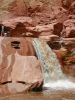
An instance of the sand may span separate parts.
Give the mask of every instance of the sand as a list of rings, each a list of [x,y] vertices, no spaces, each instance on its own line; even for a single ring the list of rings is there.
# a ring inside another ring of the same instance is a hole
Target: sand
[[[37,92],[39,93],[34,92],[22,94],[11,95],[7,96],[0,96],[0,100],[75,100],[75,92],[70,90],[65,90],[55,91],[49,90],[45,90],[42,92]]]

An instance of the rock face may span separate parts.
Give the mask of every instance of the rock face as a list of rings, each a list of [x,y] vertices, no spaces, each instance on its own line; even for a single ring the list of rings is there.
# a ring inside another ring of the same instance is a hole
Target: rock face
[[[0,0],[0,5],[1,9],[0,7],[1,10],[5,10],[11,13],[13,13],[13,15],[20,15],[18,16],[23,15],[21,16],[29,14],[28,13],[28,9],[32,8],[31,9],[30,12],[33,12],[33,10],[38,11],[37,9],[41,8],[39,9],[44,10],[42,9],[47,8],[49,4],[50,7],[55,6],[60,6],[61,2],[61,0],[56,0],[50,1],[52,0],[45,0],[47,1],[43,0],[42,1],[40,0],[9,0],[11,1],[7,0],[2,0],[1,2]]]
[[[5,21],[6,17],[5,16],[5,20],[2,13],[2,17],[3,19],[2,24],[5,26],[10,27],[13,29],[9,30],[12,37],[14,36],[17,37],[21,37],[26,36],[26,34],[30,36],[30,35],[34,37],[34,36],[38,37],[43,36],[47,36],[54,35],[61,36],[61,33],[64,33],[65,35],[65,37],[75,37],[75,36],[74,32],[75,34],[74,23],[75,17],[74,17],[73,16],[75,16],[74,14],[75,9],[74,4],[75,6],[75,1],[73,0],[45,0],[47,1],[43,0],[19,0],[21,1],[17,0],[10,0],[12,1],[7,3],[5,2],[9,0],[3,0],[0,4],[1,4],[1,8],[3,7],[4,10],[1,9],[2,12],[5,11],[9,13],[9,15],[13,16],[15,18],[13,18],[6,20]],[[70,15],[72,15],[72,16],[73,18],[69,18]],[[20,24],[21,22],[20,26],[17,26],[19,22]],[[3,5],[6,3],[6,6]],[[62,5],[61,7],[61,3],[62,1]],[[67,7],[67,9],[64,8]],[[66,24],[68,23],[69,25]]]
[[[9,4],[8,8],[8,12],[9,11],[15,15],[20,16],[27,15],[27,6],[24,1],[25,0],[19,0],[21,1],[17,0],[13,0],[13,2]]]
[[[71,5],[75,0],[61,0],[62,2],[62,6],[65,8],[69,9]]]
[[[75,19],[72,18],[67,20],[64,22],[65,31],[64,29],[65,33],[65,36],[69,38],[75,38],[75,23],[74,25]]]
[[[59,60],[62,65],[62,69],[65,74],[69,76],[71,77],[69,78],[74,78],[75,76],[75,53],[74,55],[75,49],[75,45],[74,47],[70,46],[73,44],[69,44],[69,48],[67,45],[67,49],[65,48],[64,47],[58,50],[54,50],[54,51],[56,54]],[[74,42],[75,42],[75,41],[74,40]]]
[[[35,52],[31,43],[29,39],[17,38],[0,38],[0,48],[1,46],[0,53],[0,60],[1,58],[0,63],[0,93],[3,94],[13,93],[24,92],[30,90],[41,90],[42,88],[43,81],[42,70],[40,63],[36,57],[35,56]]]
[[[75,14],[75,0],[71,5],[69,9],[71,11],[69,12]]]
[[[9,11],[13,10],[15,12],[15,9],[14,8],[18,8],[18,12],[20,10],[21,12],[18,13],[21,14],[23,12],[24,13],[25,10],[27,10],[27,8],[30,8],[31,6],[32,10],[40,11],[43,10],[42,8],[46,7],[47,8],[49,5],[51,8],[52,6],[60,6],[61,3],[61,0],[53,0],[52,2],[51,0],[47,0],[45,1],[45,0],[42,0],[42,1],[41,0],[21,0],[19,1],[19,0],[13,0],[13,2],[10,3],[8,6],[9,7]],[[38,8],[40,8],[40,10]],[[37,9],[38,9],[38,10]],[[17,13],[17,12],[16,12]],[[26,13],[26,12],[25,12]]]

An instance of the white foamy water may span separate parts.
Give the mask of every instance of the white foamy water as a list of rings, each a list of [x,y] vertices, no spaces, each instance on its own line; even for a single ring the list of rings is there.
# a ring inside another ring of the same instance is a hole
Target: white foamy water
[[[67,89],[70,89],[75,90],[75,83],[74,83],[70,80],[68,78],[63,72],[61,68],[61,65],[56,55],[51,49],[44,41],[36,39],[34,39],[33,44],[36,51],[38,57],[43,67],[43,70],[44,74],[43,72],[44,76],[44,86],[42,86],[47,88],[48,89],[61,90],[65,89],[63,90]]]
[[[59,90],[64,89],[71,89],[75,90],[75,83],[74,83],[69,80],[60,80],[53,82],[45,83],[43,87],[45,87],[49,89],[55,89]]]
[[[66,78],[61,69],[61,64],[59,62],[59,60],[58,60],[56,55],[48,45],[45,41],[38,39],[34,39],[33,41],[33,45],[35,49],[37,56],[40,61],[43,68],[44,82],[45,83],[46,83],[57,80],[64,79]]]

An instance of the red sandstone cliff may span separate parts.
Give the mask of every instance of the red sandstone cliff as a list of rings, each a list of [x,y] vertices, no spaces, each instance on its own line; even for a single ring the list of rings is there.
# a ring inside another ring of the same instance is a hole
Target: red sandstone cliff
[[[36,32],[39,36],[39,34],[44,35],[48,35],[46,36],[54,34],[60,36],[61,32],[63,32],[64,33],[66,37],[74,37],[75,35],[75,30],[74,26],[75,18],[74,12],[75,14],[75,6],[74,8],[75,3],[74,0],[10,0],[12,1],[6,0],[2,0],[4,1],[0,1],[0,11],[1,11],[0,15],[1,19],[0,19],[3,24],[8,27],[12,27],[10,28],[16,27],[16,26],[18,23],[19,22],[24,24],[26,28],[26,30],[22,32],[24,34],[25,31],[25,34],[27,30],[27,34],[36,34]],[[62,27],[64,27],[64,29],[61,29],[60,25],[62,22]],[[31,20],[33,21],[28,21]],[[9,19],[10,17],[10,21]]]

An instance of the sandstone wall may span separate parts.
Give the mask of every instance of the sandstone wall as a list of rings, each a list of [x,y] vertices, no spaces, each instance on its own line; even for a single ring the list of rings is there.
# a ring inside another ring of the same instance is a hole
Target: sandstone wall
[[[56,6],[60,6],[61,4],[61,0],[9,0],[11,1],[7,0],[4,0],[0,1],[0,10],[4,10],[3,11],[5,10],[11,12],[16,13],[16,15],[25,15],[27,12],[27,7],[32,6],[30,7],[34,8],[38,5],[43,6],[41,7],[45,7],[48,6],[46,7],[51,6],[49,7]]]

